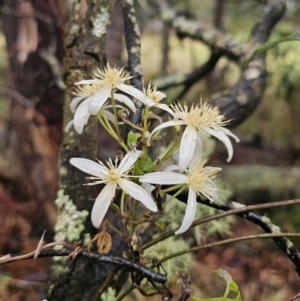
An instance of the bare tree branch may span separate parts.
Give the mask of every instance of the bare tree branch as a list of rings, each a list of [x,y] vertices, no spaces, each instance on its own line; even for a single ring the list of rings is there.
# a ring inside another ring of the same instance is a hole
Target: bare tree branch
[[[244,44],[236,42],[233,38],[221,31],[195,21],[191,21],[181,16],[177,16],[176,12],[168,7],[164,3],[159,5],[163,20],[168,22],[176,31],[180,37],[189,37],[193,39],[201,41],[209,46],[212,50],[212,59],[214,52],[221,56],[226,56],[235,61],[241,65],[242,71],[240,78],[236,85],[225,91],[213,95],[210,100],[211,104],[219,107],[221,114],[225,115],[228,120],[231,120],[230,125],[232,127],[239,124],[252,114],[259,103],[265,88],[267,74],[265,60],[265,55],[257,56],[248,67],[243,69],[243,62],[250,52],[260,45],[266,42],[271,32],[275,25],[281,18],[285,10],[286,0],[269,0],[266,4],[263,12],[253,27],[248,41]],[[184,88],[179,95],[181,97],[189,90],[192,85],[203,77],[206,73],[201,71],[201,69],[205,70],[205,66],[210,66],[212,70],[215,65],[210,65],[208,60],[206,64],[187,75],[175,75],[162,80],[155,80],[159,89],[163,89],[184,84]]]
[[[140,33],[136,18],[134,5],[133,4],[133,0],[123,0],[123,14],[125,34],[125,39],[128,56],[129,71],[132,76],[131,82],[134,87],[142,91],[143,91],[143,75],[140,56]],[[136,109],[136,113],[130,113],[129,119],[133,124],[137,124],[141,120],[142,105],[139,101],[135,103]]]

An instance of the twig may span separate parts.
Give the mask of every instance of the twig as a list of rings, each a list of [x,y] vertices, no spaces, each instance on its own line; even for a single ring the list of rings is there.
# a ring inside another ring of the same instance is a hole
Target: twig
[[[155,282],[161,283],[165,283],[167,280],[167,276],[159,273],[156,273],[142,265],[124,258],[116,256],[110,255],[105,255],[92,252],[85,251],[84,249],[81,249],[74,245],[64,242],[56,242],[50,243],[42,247],[40,252],[38,253],[37,257],[44,257],[67,256],[72,256],[76,258],[82,258],[95,259],[99,262],[104,263],[109,263],[117,265],[126,267],[133,271],[137,272],[143,276]],[[9,263],[9,262],[21,260],[33,258],[36,253],[36,250],[26,254],[16,255],[11,255],[11,257],[6,257],[0,260],[0,264]],[[63,245],[69,249],[51,250],[47,249],[57,245]]]
[[[192,71],[191,73],[187,74],[176,75],[172,75],[162,78],[154,79],[153,84],[157,86],[159,90],[162,90],[177,86],[184,85],[189,88],[197,81],[199,80],[208,74],[214,68],[218,61],[221,56],[222,55],[216,54],[212,54],[208,61],[201,66]],[[184,95],[180,95],[176,98],[180,98]]]
[[[191,21],[181,16],[178,16],[176,12],[168,7],[164,1],[156,1],[160,9],[163,20],[173,26],[181,37],[187,36],[194,39],[200,40],[206,44],[214,51],[230,58],[241,64],[253,49],[266,42],[271,32],[275,25],[281,18],[285,10],[286,0],[269,0],[266,5],[263,12],[253,27],[249,40],[243,44],[238,43],[222,31],[202,25],[198,22]],[[230,126],[233,127],[239,124],[252,114],[259,103],[262,95],[265,88],[267,75],[265,61],[265,55],[261,55],[256,57],[247,68],[243,69],[239,80],[236,85],[225,91],[216,94],[211,97],[210,102],[213,106],[218,106],[221,114],[225,115],[228,120],[231,120]],[[177,75],[174,79],[173,85],[178,85],[178,82],[186,82],[186,75]],[[192,85],[182,91],[180,96],[184,95]],[[171,78],[168,78],[168,87],[172,86]]]
[[[206,223],[210,221],[215,220],[231,215],[238,215],[243,217],[243,213],[250,212],[248,211],[258,210],[277,207],[284,206],[288,206],[298,204],[300,204],[300,199],[294,199],[296,200],[291,200],[261,204],[246,206],[239,205],[241,206],[239,208],[231,209],[227,211],[212,215],[207,217],[201,218],[197,220],[192,223],[191,227],[194,227],[204,223]],[[161,241],[175,234],[176,229],[165,232],[154,239],[143,245],[142,248],[144,250]]]
[[[289,258],[294,264],[296,268],[296,271],[300,277],[300,254],[293,244],[288,238],[284,237],[274,237],[273,240],[279,247]],[[251,212],[238,213],[237,215],[250,221],[256,224],[262,228],[265,232],[270,233],[276,234],[280,233],[280,228],[271,221],[268,217],[260,215],[250,211]],[[207,199],[201,199],[199,196],[196,201],[219,210],[228,211],[232,209],[237,209],[241,208],[242,204],[236,202],[228,201],[223,203],[219,203],[213,202]],[[187,192],[188,191],[184,191],[176,197],[177,199],[185,203],[188,197]],[[293,201],[299,202],[299,199]]]
[[[140,57],[140,33],[136,18],[133,0],[123,0],[123,14],[125,35],[125,39],[128,56],[128,62],[130,74],[133,76],[131,80],[132,85],[139,90],[143,91],[143,75]],[[139,101],[135,103],[136,109],[136,113],[131,113],[129,117],[130,122],[136,124],[140,122],[142,111],[142,105]]]
[[[285,301],[293,301],[299,298],[300,298],[300,293],[297,294],[291,298]]]
[[[198,246],[187,249],[173,253],[159,260],[158,259],[158,264],[160,264],[170,259],[190,252],[194,252],[203,249],[211,248],[213,247],[231,243],[260,238],[271,238],[288,236],[293,237],[300,237],[300,233],[281,233],[273,234],[275,233],[269,234],[270,233],[266,234],[258,234],[240,237],[227,239],[208,244],[202,245],[203,246]]]

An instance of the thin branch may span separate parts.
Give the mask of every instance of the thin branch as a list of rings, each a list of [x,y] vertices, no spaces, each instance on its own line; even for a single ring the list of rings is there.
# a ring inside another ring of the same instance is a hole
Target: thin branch
[[[192,71],[191,73],[187,74],[176,75],[172,75],[161,78],[155,79],[153,82],[154,85],[158,87],[159,90],[162,90],[177,86],[184,85],[189,88],[197,81],[201,79],[205,76],[210,72],[212,71],[221,56],[219,54],[215,54],[213,53],[206,63]]]
[[[245,58],[257,47],[267,41],[271,32],[275,25],[283,15],[286,4],[286,0],[269,0],[265,6],[263,12],[253,27],[248,41],[244,44],[238,43],[228,35],[221,31],[194,21],[188,20],[182,16],[178,16],[175,11],[166,6],[166,3],[162,1],[156,1],[161,11],[162,18],[166,23],[167,19],[169,23],[176,30],[180,37],[188,36],[193,39],[200,40],[206,44],[215,52],[234,60],[242,65]],[[220,93],[215,94],[211,97],[210,102],[213,106],[218,106],[221,114],[225,115],[228,120],[231,120],[230,126],[233,127],[239,124],[252,114],[260,101],[265,87],[267,74],[264,54],[256,57],[247,68],[243,69],[239,81],[231,88]],[[168,78],[167,87],[178,85],[179,82],[185,83],[186,79],[186,75],[177,75],[173,76],[173,85],[171,81],[172,78]],[[182,91],[180,96],[184,95],[192,85],[192,84]]]
[[[251,240],[261,238],[277,238],[290,236],[291,237],[300,237],[300,233],[274,233],[268,234],[270,233],[266,234],[258,234],[240,237],[227,239],[208,244],[202,245],[203,246],[198,246],[187,249],[173,253],[159,260],[157,264],[161,264],[163,262],[175,257],[186,254],[186,253],[193,252],[203,249],[211,248],[213,247],[231,243],[243,241],[247,240]]]
[[[41,258],[42,257],[68,256],[79,258],[83,258],[94,259],[102,263],[109,263],[128,268],[132,271],[138,272],[138,273],[152,281],[160,283],[165,283],[167,280],[167,276],[159,273],[156,273],[142,265],[124,258],[112,255],[105,255],[87,251],[74,245],[64,242],[55,242],[46,245],[42,247],[40,252],[37,255],[35,250],[29,253],[24,254],[20,254],[7,256],[0,258],[0,264],[8,263],[10,262],[28,259],[34,258],[34,256]],[[56,246],[54,245],[62,245],[68,248],[67,249],[53,250],[46,250],[50,247]]]
[[[167,23],[173,28],[174,28],[177,34],[181,38],[188,37],[195,40],[200,41],[219,52],[222,56],[224,55],[233,60],[238,61],[242,57],[245,52],[245,45],[237,41],[232,37],[221,30],[219,30],[210,25],[206,23],[202,23],[198,21],[190,20],[183,16],[178,14],[177,12],[169,7],[162,3],[160,5],[161,17],[163,21]]]
[[[300,298],[300,293],[297,294],[291,298],[285,301],[293,301],[299,298]]]
[[[139,28],[137,23],[135,9],[133,4],[133,0],[123,0],[123,15],[124,23],[125,39],[128,56],[128,62],[130,74],[133,76],[131,80],[132,85],[139,90],[143,91],[143,75],[140,56],[140,33]],[[142,111],[142,105],[140,102],[136,102],[136,113],[131,113],[129,117],[130,122],[136,124],[140,122]]]
[[[300,254],[293,244],[288,238],[284,237],[274,237],[273,240],[279,247],[288,257],[294,264],[296,268],[296,271],[300,277]],[[270,233],[276,234],[280,233],[280,228],[271,221],[268,217],[260,215],[250,211],[251,212],[238,213],[237,215],[254,223],[261,227],[265,232]],[[230,201],[229,200],[223,203],[219,203],[213,202],[207,199],[203,199],[197,196],[197,202],[201,203],[213,208],[225,211],[228,211],[232,209],[237,209],[245,206],[239,203]],[[183,191],[183,192],[179,194],[176,198],[182,202],[186,203],[188,196],[187,191]]]
[[[296,200],[291,200],[276,202],[260,204],[253,205],[247,206],[242,205],[238,208],[231,209],[227,211],[216,214],[211,215],[194,221],[191,226],[191,228],[199,225],[231,215],[237,215],[242,216],[243,213],[251,211],[277,207],[284,206],[288,206],[298,204],[300,204],[300,199],[294,199]],[[176,229],[165,232],[154,239],[146,243],[142,246],[143,251],[144,250],[159,242],[160,242],[165,239],[166,239],[175,234],[176,230]]]

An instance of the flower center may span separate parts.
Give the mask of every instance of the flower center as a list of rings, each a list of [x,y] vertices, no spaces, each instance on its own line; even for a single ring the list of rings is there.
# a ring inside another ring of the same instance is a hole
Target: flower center
[[[166,97],[166,94],[160,91],[159,90],[158,92],[156,87],[151,88],[150,83],[146,91],[144,89],[144,92],[147,96],[149,98],[156,104],[160,103],[161,100]]]
[[[111,89],[116,87],[121,83],[122,83],[126,80],[131,78],[131,77],[127,75],[123,69],[112,68],[108,65],[107,67],[102,69],[103,70],[97,69],[98,70],[94,73],[94,77],[97,78],[99,78],[102,82],[102,84],[110,87]]]
[[[210,106],[205,103],[201,103],[196,105],[192,105],[189,112],[186,104],[182,107],[180,103],[176,105],[172,105],[176,118],[183,120],[185,124],[196,128],[200,128],[204,126],[224,125],[227,122],[223,121],[224,116],[220,114],[218,108]]]
[[[201,160],[191,167],[189,169],[186,173],[187,173],[188,177],[188,184],[192,185],[195,191],[199,192],[207,185],[208,185],[207,181],[210,179],[214,178],[218,172],[219,172],[220,168],[206,167],[204,167],[206,160]]]
[[[96,94],[99,90],[101,85],[99,84],[94,84],[90,85],[79,86],[75,94],[78,96],[92,96]]]
[[[117,182],[120,178],[120,176],[117,169],[113,168],[112,169],[108,171],[108,177],[107,177],[110,182]]]

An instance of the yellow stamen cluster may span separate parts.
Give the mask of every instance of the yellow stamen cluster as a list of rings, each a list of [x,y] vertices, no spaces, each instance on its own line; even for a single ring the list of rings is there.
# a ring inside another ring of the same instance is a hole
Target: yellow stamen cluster
[[[127,80],[131,78],[124,69],[124,68],[119,69],[110,67],[109,63],[106,68],[101,69],[97,68],[97,70],[93,73],[93,77],[102,81],[102,84],[105,85],[109,86],[113,88]]]
[[[224,115],[220,115],[218,108],[210,106],[206,103],[201,103],[195,105],[193,104],[189,111],[189,109],[185,102],[183,108],[180,103],[171,105],[174,112],[176,118],[183,120],[186,125],[189,125],[194,127],[199,128],[203,126],[213,126],[215,125],[222,126],[227,123],[224,119]]]
[[[154,103],[158,104],[162,99],[166,97],[166,94],[160,91],[159,90],[158,92],[156,87],[151,88],[150,84],[149,83],[147,90],[144,89],[144,95],[145,93],[147,97],[151,99]]]
[[[77,96],[91,96],[96,94],[99,90],[101,86],[101,85],[100,81],[99,83],[95,84],[79,86],[74,94]]]
[[[206,164],[206,160],[200,160],[200,161],[196,163],[196,164],[189,168],[190,169],[186,172],[188,176],[188,184],[192,185],[193,189],[198,193],[200,193],[202,189],[206,187],[207,185],[207,181],[216,177],[216,175],[220,170],[220,168],[206,167],[203,166]]]

